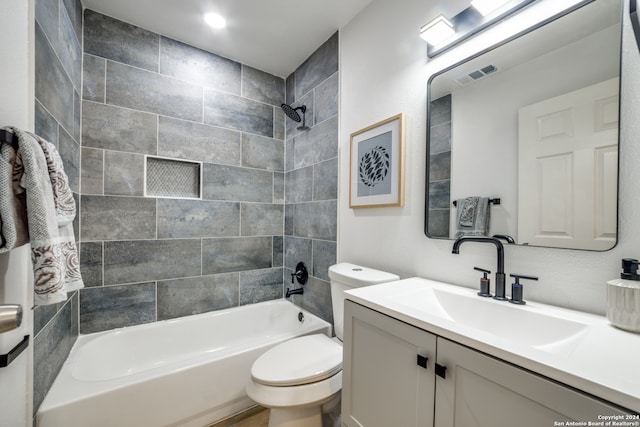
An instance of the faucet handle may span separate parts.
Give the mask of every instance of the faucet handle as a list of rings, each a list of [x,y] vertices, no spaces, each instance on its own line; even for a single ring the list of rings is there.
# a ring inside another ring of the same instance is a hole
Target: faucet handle
[[[490,290],[490,280],[487,275],[491,273],[491,271],[489,270],[483,269],[478,267],[474,267],[474,270],[479,271],[483,273],[483,277],[481,278],[480,279],[480,290],[478,293],[479,296],[486,297],[491,297]]]
[[[539,277],[514,274],[510,274],[510,278],[511,277],[515,278],[515,282],[512,285],[512,292],[511,298],[509,302],[514,304],[523,305],[527,303],[523,299],[523,285],[519,282],[521,278],[522,279],[529,280],[533,280],[537,281]]]

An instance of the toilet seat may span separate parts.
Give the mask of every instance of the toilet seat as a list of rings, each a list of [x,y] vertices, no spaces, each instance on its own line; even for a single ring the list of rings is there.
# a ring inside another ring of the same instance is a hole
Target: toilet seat
[[[321,381],[331,377],[342,370],[342,345],[323,334],[316,334],[297,338],[282,343],[267,351],[256,360],[251,369],[251,377],[257,383],[269,386],[283,387],[304,385]]]

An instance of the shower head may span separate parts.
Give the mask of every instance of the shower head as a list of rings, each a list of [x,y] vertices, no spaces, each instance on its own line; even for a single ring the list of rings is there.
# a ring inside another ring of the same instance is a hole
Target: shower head
[[[305,130],[309,129],[305,124],[305,120],[306,106],[304,105],[295,108],[287,104],[282,103],[281,107],[284,112],[288,117],[296,122],[302,121],[302,125],[297,128],[299,130]],[[298,111],[299,109],[302,113],[302,118],[299,116]]]

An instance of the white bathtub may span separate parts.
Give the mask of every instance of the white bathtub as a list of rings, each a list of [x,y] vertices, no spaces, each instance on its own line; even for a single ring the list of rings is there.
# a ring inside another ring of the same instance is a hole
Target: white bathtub
[[[285,300],[277,300],[149,324],[80,336],[38,411],[36,419],[38,427],[159,427],[163,426],[202,427],[249,408],[255,404],[246,396],[245,385],[250,377],[250,367],[257,357],[276,344],[293,337],[315,333],[331,334],[331,325]],[[301,323],[297,318],[302,311],[304,319]]]

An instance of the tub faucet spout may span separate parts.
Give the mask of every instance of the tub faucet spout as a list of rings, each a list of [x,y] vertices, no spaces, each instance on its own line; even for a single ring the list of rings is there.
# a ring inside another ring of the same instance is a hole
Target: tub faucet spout
[[[479,236],[462,236],[455,240],[453,245],[452,252],[454,254],[459,254],[459,247],[465,242],[473,242],[494,244],[496,246],[497,254],[497,268],[495,276],[496,289],[494,298],[498,300],[506,300],[505,293],[505,283],[504,260],[504,248],[502,243],[497,237]]]
[[[287,288],[286,291],[286,298],[288,298],[292,295],[297,294],[303,294],[304,291],[303,288],[291,289]]]

